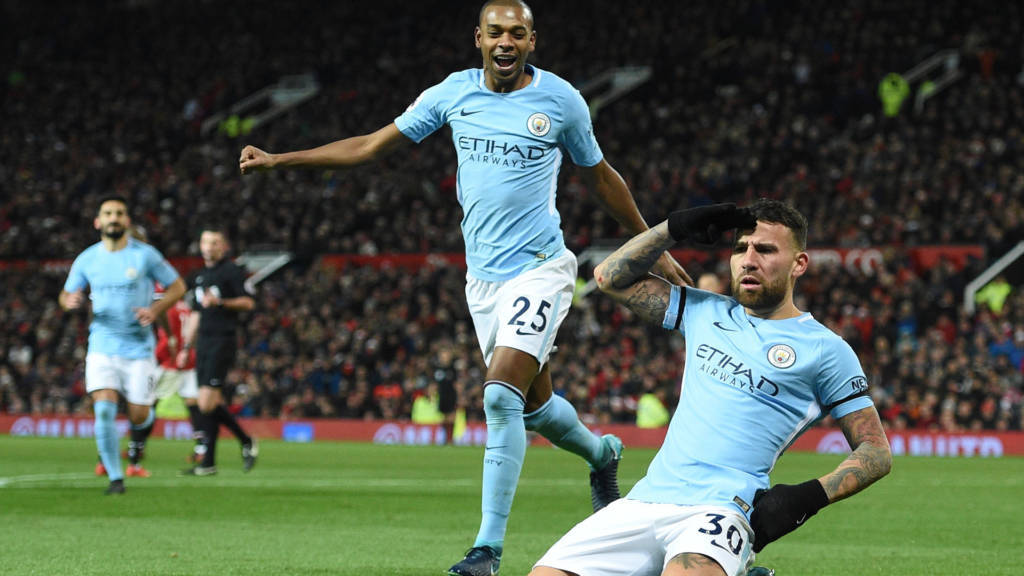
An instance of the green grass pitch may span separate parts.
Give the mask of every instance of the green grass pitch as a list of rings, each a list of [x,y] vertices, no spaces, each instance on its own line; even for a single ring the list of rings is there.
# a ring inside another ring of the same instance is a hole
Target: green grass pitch
[[[423,575],[440,576],[470,545],[479,521],[481,447],[409,447],[327,442],[306,444],[263,441],[259,463],[252,473],[243,475],[236,441],[221,442],[217,477],[178,478],[189,443],[159,440],[150,442],[146,462],[155,475],[148,479],[128,478],[124,497],[104,497],[105,479],[92,476],[96,448],[91,440],[0,437],[0,575],[213,575]],[[1024,458],[979,459],[897,458],[891,475],[866,492],[823,510],[804,527],[762,551],[757,563],[775,568],[780,576],[817,575],[1019,575],[1024,566]],[[503,576],[526,575],[534,561],[567,529],[590,512],[586,465],[572,455],[547,447],[530,447],[513,510],[501,572]],[[840,457],[793,453],[780,460],[772,481],[796,482],[825,473]],[[619,474],[624,489],[633,485],[653,457],[653,451],[627,448]]]

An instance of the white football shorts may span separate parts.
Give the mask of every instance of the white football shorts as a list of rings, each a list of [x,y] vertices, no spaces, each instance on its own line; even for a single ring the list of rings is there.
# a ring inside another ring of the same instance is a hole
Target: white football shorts
[[[86,357],[86,391],[90,393],[102,389],[112,389],[120,393],[128,403],[145,406],[152,405],[155,400],[156,363],[154,358],[130,359],[89,352]]]
[[[198,392],[197,377],[195,369],[185,370],[175,370],[162,367],[158,367],[157,372],[155,394],[156,398],[161,399],[168,397],[176,393],[183,399],[194,399],[198,397]]]
[[[483,281],[467,275],[466,294],[468,305],[485,362],[489,365],[495,347],[504,346],[520,350],[534,356],[542,367],[546,364],[554,345],[555,335],[571,306],[577,271],[577,259],[571,251],[565,250],[563,254],[537,267],[508,280],[493,282]]]
[[[535,566],[545,566],[587,576],[657,576],[663,572],[668,561],[682,553],[697,553],[710,557],[720,565],[728,576],[744,575],[753,564],[752,531],[743,515],[729,508],[718,506],[687,506],[641,502],[622,498],[577,524],[545,553]]]

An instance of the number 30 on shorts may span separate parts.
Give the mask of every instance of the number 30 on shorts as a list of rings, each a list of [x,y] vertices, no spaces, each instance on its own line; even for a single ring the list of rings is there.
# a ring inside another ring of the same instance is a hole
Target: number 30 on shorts
[[[735,555],[738,555],[742,549],[744,541],[741,531],[734,525],[730,524],[725,532],[725,540],[724,545],[715,538],[711,538],[711,544],[731,552]],[[720,514],[706,513],[707,520],[707,524],[705,528],[701,528],[697,531],[712,536],[717,536],[723,533],[723,528],[720,522],[726,517]]]
[[[517,327],[516,333],[519,335],[527,335],[531,333],[522,331],[527,322],[520,318],[529,311],[532,307],[530,299],[524,296],[520,296],[514,302],[515,313],[509,321],[508,325]],[[551,307],[551,303],[546,300],[541,300],[535,312],[533,322],[529,323],[529,328],[538,334],[543,332],[547,326],[548,319],[546,313]]]

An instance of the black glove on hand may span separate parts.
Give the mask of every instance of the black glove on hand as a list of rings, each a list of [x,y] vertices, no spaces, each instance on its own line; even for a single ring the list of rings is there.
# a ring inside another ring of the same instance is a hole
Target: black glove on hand
[[[760,552],[766,545],[795,530],[808,519],[829,503],[828,496],[818,479],[813,479],[797,485],[776,484],[768,490],[760,489],[755,492],[753,503],[754,508],[751,517],[751,526],[754,532],[754,553]]]
[[[732,203],[724,203],[687,209],[671,213],[667,218],[669,232],[673,239],[677,241],[688,239],[700,244],[712,245],[718,241],[724,231],[737,228],[752,228],[756,226],[756,220],[748,208],[738,208]]]

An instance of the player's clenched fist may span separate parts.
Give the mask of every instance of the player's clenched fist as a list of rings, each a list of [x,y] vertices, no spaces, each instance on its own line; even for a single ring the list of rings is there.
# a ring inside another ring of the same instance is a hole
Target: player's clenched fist
[[[83,304],[85,300],[84,294],[80,291],[75,291],[67,294],[64,303],[66,309],[71,310],[80,308]]]
[[[750,519],[755,536],[753,550],[758,553],[768,544],[797,529],[808,519],[829,503],[828,496],[818,479],[813,479],[801,484],[795,485],[777,484],[768,490],[762,489],[756,490],[753,502],[754,509]]]
[[[253,146],[250,145],[243,148],[240,158],[240,170],[242,174],[254,171],[269,169],[273,167],[273,155]]]
[[[728,203],[703,206],[677,211],[670,214],[667,220],[669,233],[676,241],[690,240],[699,244],[712,245],[716,243],[725,231],[732,229],[747,229],[756,227],[756,220],[748,208],[737,208],[735,204]]]

